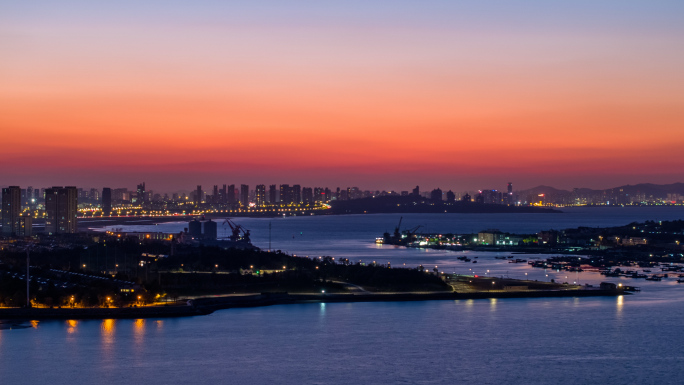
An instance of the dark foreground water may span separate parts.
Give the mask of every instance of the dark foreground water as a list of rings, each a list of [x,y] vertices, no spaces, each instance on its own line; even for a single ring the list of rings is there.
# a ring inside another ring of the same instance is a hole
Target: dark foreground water
[[[313,383],[350,384],[450,384],[463,382],[489,384],[683,383],[684,367],[681,330],[684,310],[681,300],[670,298],[665,300],[643,294],[614,298],[435,301],[424,302],[285,305],[262,308],[222,310],[210,316],[167,320],[49,321],[37,323],[36,328],[0,331],[0,370],[3,384],[47,383],[60,384],[276,383],[291,384]]]
[[[209,316],[159,320],[45,321],[0,324],[0,384],[186,384],[190,383],[281,384],[443,384],[466,383],[497,384],[684,384],[684,286],[671,278],[656,282],[611,277],[611,281],[642,286],[641,294],[612,298],[527,299],[334,304],[284,305],[261,308],[221,310]],[[374,237],[396,225],[398,214],[336,217],[303,217],[279,219],[239,219],[255,232],[255,243],[267,249],[269,220],[272,224],[272,242],[277,239],[280,248],[294,252],[348,257],[402,265],[438,265],[441,270],[544,280],[552,279],[593,284],[607,279],[593,272],[572,275],[494,259],[495,253],[478,253],[477,264],[459,262],[455,252],[413,250],[373,245]],[[665,210],[636,208],[570,213],[532,218],[504,216],[410,215],[403,218],[408,227],[425,223],[438,231],[477,231],[486,227],[534,232],[542,229],[594,225],[619,225],[635,220],[684,218],[683,208]],[[182,223],[158,225],[176,231]]]

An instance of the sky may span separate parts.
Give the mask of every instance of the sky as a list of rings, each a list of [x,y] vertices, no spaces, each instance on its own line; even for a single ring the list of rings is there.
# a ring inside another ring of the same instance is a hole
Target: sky
[[[503,189],[509,181],[518,189],[537,186],[606,188],[634,183],[684,182],[684,1],[432,1],[144,1],[0,1],[0,185],[76,185],[80,187],[133,187],[141,181],[154,191],[191,190],[196,184],[291,184],[380,190],[441,189],[446,190]]]

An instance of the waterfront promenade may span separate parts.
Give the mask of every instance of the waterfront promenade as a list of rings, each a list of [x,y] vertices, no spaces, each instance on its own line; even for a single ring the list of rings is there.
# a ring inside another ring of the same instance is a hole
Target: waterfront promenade
[[[106,308],[0,308],[0,319],[25,319],[30,320],[53,319],[132,319],[181,317],[205,315],[221,309],[254,307],[289,304],[312,303],[375,302],[449,300],[533,298],[551,298],[617,296],[631,293],[620,288],[614,289],[584,288],[567,290],[491,291],[476,291],[464,293],[450,292],[416,293],[373,293],[351,294],[328,294],[324,293],[308,294],[267,293],[248,295],[234,295],[203,297],[168,305],[135,307]]]

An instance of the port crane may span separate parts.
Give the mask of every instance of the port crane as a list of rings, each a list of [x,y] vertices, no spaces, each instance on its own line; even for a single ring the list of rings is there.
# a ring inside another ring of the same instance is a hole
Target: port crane
[[[400,228],[403,220],[403,215],[398,224],[395,228],[392,237],[389,233],[385,233],[383,242],[385,243],[397,245],[405,245],[413,241],[419,228],[424,227],[421,225],[416,226],[410,229],[405,230],[402,232]]]
[[[403,219],[403,216],[401,216],[398,224],[395,228],[394,233],[394,238],[396,239],[400,239],[401,235],[400,231],[400,227]]]
[[[234,242],[242,240],[248,243],[251,242],[250,237],[250,231],[243,226],[235,223],[229,218],[228,218],[223,221],[223,226],[228,225],[230,228],[232,233],[229,239]]]

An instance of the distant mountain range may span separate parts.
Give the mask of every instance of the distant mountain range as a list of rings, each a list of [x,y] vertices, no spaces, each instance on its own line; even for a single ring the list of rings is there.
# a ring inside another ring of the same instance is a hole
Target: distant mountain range
[[[608,197],[622,195],[635,196],[643,194],[646,198],[667,198],[667,194],[673,194],[684,195],[684,183],[661,184],[663,185],[647,183],[632,185],[625,185],[608,189],[600,190],[585,188],[579,188],[573,191],[557,189],[553,187],[542,185],[526,190],[521,190],[517,192],[521,197],[543,194],[550,199],[559,199],[573,196],[576,194],[579,196],[593,196],[604,195]]]

